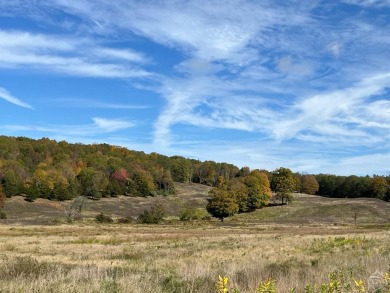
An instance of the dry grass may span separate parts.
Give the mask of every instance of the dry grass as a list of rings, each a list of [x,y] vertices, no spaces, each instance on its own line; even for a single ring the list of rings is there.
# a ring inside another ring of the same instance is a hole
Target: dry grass
[[[177,218],[182,210],[187,206],[205,209],[207,202],[209,187],[198,184],[188,184],[176,183],[175,186],[177,191],[176,195],[164,197],[149,197],[145,198],[120,196],[116,198],[104,198],[98,201],[90,200],[86,200],[82,215],[84,219],[93,219],[98,213],[102,212],[115,218],[128,217],[136,218],[144,209],[148,209],[157,202],[163,205],[169,217]],[[45,225],[60,222],[64,222],[66,210],[72,201],[60,202],[49,201],[42,199],[37,199],[34,203],[26,202],[22,196],[16,196],[6,200],[5,212],[8,218],[6,223],[13,224]]]
[[[83,213],[84,220],[68,225],[35,225],[51,223],[53,218],[61,218],[68,203],[49,202],[41,200],[31,203],[24,202],[20,197],[6,201],[6,209],[9,219],[0,223],[0,292],[170,292],[216,292],[215,283],[219,275],[228,275],[231,283],[243,292],[253,292],[259,281],[271,276],[276,279],[279,293],[295,287],[301,293],[306,283],[321,283],[326,281],[330,272],[339,270],[356,278],[366,280],[374,271],[390,271],[390,204],[372,199],[331,199],[297,194],[293,205],[268,208],[230,218],[223,224],[217,221],[184,223],[174,220],[182,208],[188,205],[195,207],[204,207],[208,189],[202,186],[180,184],[177,188],[179,192],[176,196],[165,198],[126,198],[103,199],[99,202],[90,201]],[[169,224],[147,226],[143,225],[96,224],[91,219],[100,211],[115,218],[138,215],[140,208],[147,207],[156,201],[162,201],[171,219]],[[353,214],[358,213],[358,226],[354,225]]]
[[[257,226],[240,228],[218,225],[201,225],[151,226],[87,225],[36,226],[20,227],[0,226],[0,289],[6,292],[215,292],[215,282],[218,274],[230,276],[232,283],[244,292],[252,292],[259,280],[272,276],[277,280],[280,292],[286,292],[288,288],[302,288],[307,283],[320,283],[326,281],[327,274],[335,270],[341,270],[357,278],[366,279],[375,271],[388,271],[390,263],[390,234],[388,230],[372,231],[350,227],[320,227]]]

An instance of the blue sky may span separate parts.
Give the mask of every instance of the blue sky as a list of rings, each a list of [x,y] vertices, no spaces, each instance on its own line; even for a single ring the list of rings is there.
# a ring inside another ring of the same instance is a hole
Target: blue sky
[[[155,151],[167,155],[178,155],[203,160],[212,160],[271,170],[283,166],[298,172],[344,174],[389,174],[390,168],[390,0],[296,1],[202,1],[62,0],[0,0],[0,134],[38,138],[45,137],[72,142],[113,144],[147,152]]]

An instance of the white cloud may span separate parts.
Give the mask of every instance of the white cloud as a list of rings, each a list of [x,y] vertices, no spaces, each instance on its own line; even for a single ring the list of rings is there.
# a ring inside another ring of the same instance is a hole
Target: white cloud
[[[24,102],[10,94],[6,89],[0,87],[0,98],[1,98],[11,103],[21,107],[32,109],[32,106]]]
[[[388,85],[388,77],[379,74],[390,62],[382,59],[383,53],[388,44],[386,30],[357,16],[343,19],[337,23],[316,17],[311,11],[319,6],[314,2],[287,7],[280,3],[254,3],[246,1],[231,1],[222,6],[216,1],[198,1],[132,2],[118,1],[113,4],[102,0],[91,3],[87,1],[72,2],[57,0],[56,5],[68,13],[74,13],[107,29],[125,29],[164,45],[181,50],[187,58],[175,67],[180,76],[162,78],[159,92],[167,101],[156,122],[154,136],[156,142],[167,145],[178,137],[170,133],[175,124],[187,124],[199,127],[235,129],[253,132],[283,140],[294,138],[321,143],[337,140],[342,144],[354,144],[358,141],[382,141],[366,128],[377,125],[386,130],[387,123],[380,122],[380,117],[386,115],[387,111],[375,112],[376,104],[369,99],[381,93]],[[387,1],[354,1],[361,4],[382,5]],[[276,98],[272,102],[274,95],[286,95],[285,99]],[[364,104],[367,110],[361,114]],[[329,59],[329,52],[335,57]],[[367,76],[374,77],[371,81]]]
[[[197,58],[209,60],[223,60],[230,63],[243,64],[258,59],[258,52],[250,47],[261,39],[263,32],[276,25],[291,25],[302,24],[306,17],[301,11],[307,9],[304,5],[292,8],[285,6],[275,7],[269,3],[253,3],[246,1],[229,1],[222,4],[218,1],[187,1],[183,2],[173,1],[158,2],[154,1],[129,1],[120,0],[113,2],[98,0],[93,3],[86,1],[71,2],[62,0],[47,2],[47,6],[56,6],[69,13],[76,14],[95,24],[100,28],[116,30],[116,28],[127,29],[161,44],[182,50]]]
[[[323,94],[319,94],[302,100],[297,102],[291,111],[291,116],[296,116],[274,125],[274,135],[279,139],[288,139],[293,137],[303,130],[310,130],[319,134],[323,134],[326,128],[329,135],[336,134],[340,134],[340,128],[344,127],[345,133],[349,133],[355,126],[347,126],[348,120],[355,123],[362,124],[358,121],[364,121],[365,115],[361,113],[350,113],[360,104],[371,97],[382,93],[384,89],[390,87],[390,73],[381,73],[364,79],[352,87],[341,90]],[[329,127],[325,127],[323,124],[334,120],[341,116],[344,120],[343,125],[338,125],[329,124]],[[357,118],[356,114],[363,118],[357,120],[352,118]],[[370,102],[364,103],[370,105]]]
[[[0,30],[0,68],[30,68],[41,71],[48,70],[71,75],[113,78],[133,78],[150,76],[151,74],[140,68],[134,63],[145,62],[146,58],[142,55],[131,50],[123,50],[101,47],[97,49],[93,48],[98,45],[93,41],[88,39],[34,34],[24,32]],[[114,57],[111,60],[104,59],[108,56]]]
[[[383,149],[389,147],[390,135],[389,73],[390,63],[389,53],[390,37],[386,11],[374,18],[365,10],[371,7],[386,9],[390,1],[370,0],[347,0],[343,2],[361,6],[353,8],[360,13],[337,15],[335,3],[326,3],[322,1],[290,2],[286,4],[280,1],[226,1],[223,5],[217,0],[177,1],[114,1],[98,0],[94,1],[42,0],[39,6],[43,14],[45,10],[57,9],[78,19],[77,28],[71,23],[63,23],[85,37],[40,35],[18,32],[0,31],[0,65],[4,68],[30,68],[53,71],[72,75],[120,78],[137,77],[144,78],[152,75],[141,67],[151,63],[150,57],[130,48],[122,49],[110,47],[93,39],[98,35],[100,40],[112,40],[125,35],[127,39],[137,35],[169,48],[176,54],[178,62],[171,66],[175,69],[165,76],[154,76],[161,84],[151,89],[164,97],[166,104],[155,121],[153,137],[155,145],[177,154],[196,155],[218,160],[241,155],[243,164],[249,161],[259,164],[268,161],[266,168],[272,169],[288,163],[291,168],[302,171],[331,170],[336,164],[341,172],[352,172],[363,159],[354,148],[379,150],[378,158],[386,158]],[[262,143],[245,144],[234,140],[235,147],[224,146],[234,141],[195,143],[174,128],[178,125],[208,131],[216,129],[232,129],[254,134]],[[131,126],[125,121],[107,121],[98,117],[93,124],[76,127],[81,133],[114,131]],[[346,160],[328,159],[333,156],[350,156]],[[194,149],[180,149],[173,146],[186,146],[195,144]],[[220,146],[218,151],[209,150],[212,143]],[[12,1],[13,10],[24,1]],[[113,103],[106,106],[113,108],[127,108]],[[66,134],[75,133],[65,127]],[[0,7],[8,2],[0,0]],[[325,147],[330,156],[323,154]],[[29,5],[29,10],[34,10],[34,5]]]
[[[72,108],[86,108],[93,109],[91,108],[103,109],[107,109],[130,110],[137,110],[150,108],[150,106],[141,104],[142,105],[132,104],[123,104],[112,102],[113,103],[107,102],[103,102],[91,99],[64,98],[60,99],[56,98],[54,102],[56,105],[60,105],[61,107]],[[112,97],[108,97],[105,99],[110,100],[115,99]]]
[[[37,132],[44,136],[44,133],[50,133],[51,136],[57,135],[72,136],[77,137],[82,140],[85,137],[92,137],[104,133],[114,133],[118,131],[129,129],[137,125],[133,122],[121,119],[109,119],[97,117],[92,118],[93,122],[92,124],[80,125],[51,125],[47,124],[43,125],[6,125],[0,126],[1,129],[12,131],[25,131],[37,133]]]
[[[129,122],[124,120],[117,119],[111,120],[113,119],[97,118],[92,118],[95,126],[105,132],[113,132],[119,130],[126,129],[130,128],[134,126],[134,123]]]
[[[120,59],[132,62],[140,63],[144,63],[148,61],[148,60],[144,55],[137,52],[131,50],[106,48],[99,48],[95,50],[95,54],[98,56],[109,57]]]

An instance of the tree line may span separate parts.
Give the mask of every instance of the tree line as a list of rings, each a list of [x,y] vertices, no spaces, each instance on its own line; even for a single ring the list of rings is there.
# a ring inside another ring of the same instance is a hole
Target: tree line
[[[209,161],[203,162],[178,156],[169,157],[155,153],[147,154],[143,152],[129,150],[125,148],[106,144],[94,144],[90,145],[78,144],[71,144],[64,141],[59,142],[45,138],[36,140],[24,137],[12,137],[0,136],[0,198],[20,195],[24,195],[28,201],[32,201],[39,197],[54,200],[68,200],[80,195],[95,199],[120,195],[137,196],[152,196],[160,194],[166,195],[175,193],[173,182],[194,182],[216,187],[221,182],[234,178],[240,169],[232,164]]]
[[[317,181],[318,181],[319,187],[317,194],[332,197],[344,198],[369,197],[377,198],[383,200],[390,201],[390,176],[381,176],[377,175],[369,176],[357,176],[353,175],[349,176],[341,176],[325,174],[319,174],[315,176]]]
[[[174,182],[195,182],[220,189],[212,191],[211,195],[230,196],[237,204],[240,212],[253,210],[269,203],[273,198],[272,189],[283,203],[289,200],[289,194],[293,191],[337,197],[374,197],[389,201],[390,195],[390,176],[340,176],[324,174],[317,175],[293,173],[289,169],[281,168],[271,172],[264,170],[251,170],[247,167],[239,168],[233,164],[210,161],[203,161],[176,156],[170,157],[156,153],[147,154],[143,152],[106,144],[96,144],[86,145],[78,143],[74,144],[44,138],[36,140],[24,137],[14,137],[0,136],[0,210],[6,196],[24,195],[26,199],[32,201],[39,197],[54,200],[68,200],[80,195],[95,199],[120,195],[137,196],[152,196],[160,194],[166,195],[175,193]],[[277,184],[278,172],[289,172],[287,183],[282,180]]]
[[[292,201],[294,192],[300,192],[308,194],[315,194],[336,197],[374,197],[383,200],[389,200],[390,196],[390,177],[378,176],[374,175],[373,177],[366,176],[362,177],[354,176],[340,176],[324,174],[315,175],[294,173],[289,169],[281,167],[272,172],[261,170],[256,170],[250,171],[248,167],[241,169],[236,178],[222,184],[218,187],[211,189],[209,193],[210,197],[209,202],[206,208],[209,213],[223,221],[225,217],[231,216],[237,213],[242,213],[249,212],[267,206],[279,204],[282,205]]]

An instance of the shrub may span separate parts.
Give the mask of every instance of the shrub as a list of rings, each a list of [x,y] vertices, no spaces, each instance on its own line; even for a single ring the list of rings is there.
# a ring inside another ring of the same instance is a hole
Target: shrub
[[[6,215],[5,211],[1,210],[0,211],[0,219],[7,219],[7,215]]]
[[[79,196],[69,205],[65,212],[65,214],[67,222],[71,222],[73,221],[81,218],[81,212],[85,205],[85,197]]]
[[[25,201],[30,202],[34,202],[38,197],[37,195],[33,193],[30,193],[25,196]]]
[[[165,211],[162,205],[161,204],[157,204],[157,205],[152,206],[150,210],[144,210],[143,213],[140,214],[138,218],[138,222],[144,224],[157,224],[161,222],[165,214]]]
[[[196,220],[196,209],[190,207],[186,207],[188,208],[183,209],[180,213],[179,219],[182,221],[189,221]]]
[[[95,220],[100,223],[112,223],[113,221],[113,219],[109,216],[102,213],[104,212],[99,213],[101,214],[96,215]]]
[[[188,208],[183,209],[180,213],[179,219],[182,221],[205,220],[209,220],[212,218],[211,217],[208,212],[200,209],[196,209],[191,207],[186,207]]]

